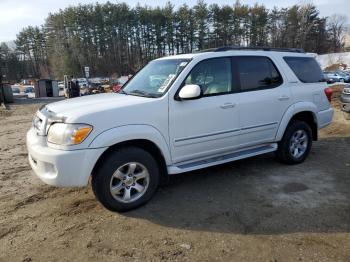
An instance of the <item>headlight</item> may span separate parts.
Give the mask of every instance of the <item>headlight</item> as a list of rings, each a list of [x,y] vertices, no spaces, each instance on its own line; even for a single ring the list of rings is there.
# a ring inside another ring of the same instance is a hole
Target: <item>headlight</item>
[[[85,140],[92,130],[92,126],[84,124],[71,124],[59,123],[55,123],[50,126],[48,133],[48,142],[51,143],[61,145],[75,145],[79,144]]]

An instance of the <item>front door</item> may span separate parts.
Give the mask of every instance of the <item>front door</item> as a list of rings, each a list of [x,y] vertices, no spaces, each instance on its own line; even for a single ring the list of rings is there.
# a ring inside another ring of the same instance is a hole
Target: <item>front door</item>
[[[185,80],[183,84],[196,84],[200,86],[203,92],[203,97],[198,99],[178,101],[170,97],[169,108],[169,129],[172,158],[174,163],[182,162],[221,154],[232,150],[238,147],[238,136],[240,132],[237,106],[238,102],[238,94],[234,93],[236,89],[232,79],[232,67],[231,58],[225,57],[205,60],[198,63],[191,71]]]

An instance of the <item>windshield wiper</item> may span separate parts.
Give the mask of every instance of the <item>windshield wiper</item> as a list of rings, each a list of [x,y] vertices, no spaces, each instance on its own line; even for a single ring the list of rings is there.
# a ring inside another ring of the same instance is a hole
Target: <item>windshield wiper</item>
[[[158,97],[159,95],[151,93],[141,90],[135,89],[137,90],[132,90],[132,91],[127,93],[127,94],[132,95],[147,97],[154,98]]]

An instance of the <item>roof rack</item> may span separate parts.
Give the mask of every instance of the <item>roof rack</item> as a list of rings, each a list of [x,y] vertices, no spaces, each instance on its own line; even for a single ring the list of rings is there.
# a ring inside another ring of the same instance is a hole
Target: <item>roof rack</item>
[[[219,52],[237,50],[256,50],[267,51],[286,52],[304,53],[306,52],[302,49],[294,48],[284,48],[266,47],[262,47],[256,46],[258,47],[252,46],[247,47],[239,46],[222,46],[224,47],[213,48],[202,50],[198,52]]]

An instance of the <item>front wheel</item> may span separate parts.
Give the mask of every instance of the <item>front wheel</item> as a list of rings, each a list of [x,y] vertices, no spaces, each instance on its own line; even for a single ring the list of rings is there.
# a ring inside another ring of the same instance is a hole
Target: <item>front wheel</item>
[[[277,152],[276,153],[277,158],[282,162],[288,164],[297,164],[301,163],[305,160],[309,153],[312,145],[312,133],[311,129],[307,123],[302,121],[295,120],[291,122],[288,126],[282,139],[279,143]]]
[[[92,186],[94,194],[104,207],[112,211],[117,211],[121,212],[130,210],[140,206],[148,202],[155,192],[158,186],[160,173],[157,163],[151,154],[141,148],[131,147],[122,148],[109,154],[103,161],[92,177]]]

